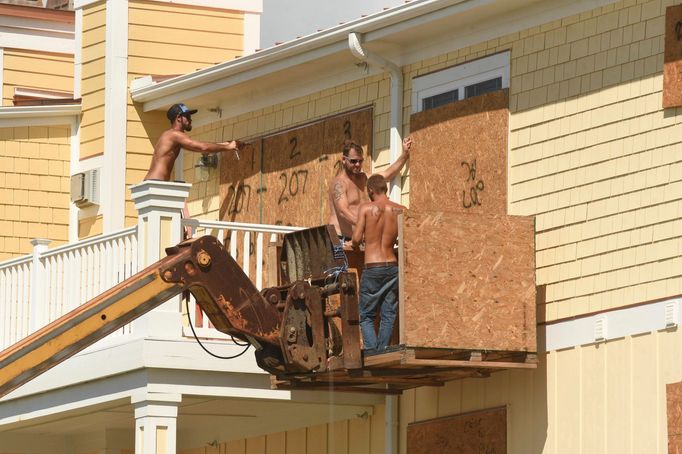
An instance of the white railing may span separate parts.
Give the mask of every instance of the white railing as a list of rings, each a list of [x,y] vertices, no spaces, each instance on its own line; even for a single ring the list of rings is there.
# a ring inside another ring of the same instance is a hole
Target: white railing
[[[0,267],[0,350],[4,349],[29,333],[29,316],[30,312],[29,301],[31,279],[32,255],[3,262]]]
[[[2,322],[2,334],[0,340],[0,349],[6,348],[42,326],[51,322],[127,278],[138,271],[137,246],[137,227],[132,227],[113,234],[99,236],[47,250],[48,241],[34,240],[34,251],[32,255],[11,260],[0,264],[0,318]],[[131,327],[127,326],[119,332],[130,332]]]
[[[34,240],[34,254],[0,263],[0,351],[31,333],[135,274],[142,268],[137,252],[145,249],[138,243],[137,226],[111,234],[103,235],[47,250],[48,241]],[[189,229],[194,237],[209,234],[216,236],[259,289],[275,283],[277,270],[276,246],[284,234],[302,229],[298,227],[184,219],[182,223],[183,228]],[[190,298],[190,312],[192,321],[198,336],[208,338],[226,338],[223,334],[212,328],[207,318]],[[119,330],[116,334],[128,334],[132,332],[132,323]],[[185,335],[192,335],[188,325],[182,328]]]
[[[304,227],[297,227],[261,224],[250,224],[230,222],[189,219],[182,219],[182,226],[190,229],[192,237],[207,235],[212,235],[216,237],[223,243],[230,254],[237,262],[259,290],[268,285],[273,285],[277,278],[273,275],[277,269],[275,250],[276,245],[286,233],[302,229]],[[189,307],[192,323],[198,336],[212,338],[225,338],[223,334],[212,328],[206,316],[195,303],[194,299],[190,296]],[[188,326],[183,331],[185,335],[192,335],[191,330]]]

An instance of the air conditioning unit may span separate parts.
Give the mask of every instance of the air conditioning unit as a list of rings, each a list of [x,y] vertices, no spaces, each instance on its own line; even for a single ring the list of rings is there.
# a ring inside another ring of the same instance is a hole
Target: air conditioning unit
[[[100,203],[100,169],[96,168],[80,173],[76,174],[71,177],[71,201],[79,207],[83,207]]]

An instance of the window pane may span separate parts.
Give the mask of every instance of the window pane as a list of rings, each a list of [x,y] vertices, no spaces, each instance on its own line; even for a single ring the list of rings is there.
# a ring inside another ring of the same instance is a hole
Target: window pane
[[[456,89],[451,91],[443,93],[426,98],[422,99],[422,110],[426,110],[435,108],[458,100],[458,89]]]
[[[497,78],[481,82],[465,87],[465,98],[476,96],[486,93],[498,90],[502,88],[502,77]]]

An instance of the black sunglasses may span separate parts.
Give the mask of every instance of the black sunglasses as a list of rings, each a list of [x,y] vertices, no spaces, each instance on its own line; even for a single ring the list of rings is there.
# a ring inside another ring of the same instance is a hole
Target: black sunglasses
[[[364,159],[353,159],[346,157],[343,158],[347,160],[352,164],[355,165],[359,163],[363,163],[364,161]]]

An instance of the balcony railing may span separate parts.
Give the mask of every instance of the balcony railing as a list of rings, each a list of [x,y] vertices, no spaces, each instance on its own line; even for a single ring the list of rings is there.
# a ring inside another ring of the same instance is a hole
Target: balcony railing
[[[0,263],[0,294],[2,298],[0,306],[0,316],[3,321],[3,327],[0,348],[4,349],[44,325],[54,320],[134,274],[138,271],[136,226],[112,234],[104,235],[47,250],[48,241],[34,240],[34,251],[31,255]],[[130,332],[129,325],[118,333]]]
[[[143,268],[140,251],[145,251],[145,245],[139,243],[138,227],[134,226],[112,234],[103,235],[48,250],[46,241],[34,240],[34,250],[33,254],[0,263],[0,350],[4,349],[41,327],[128,278]],[[262,289],[276,269],[275,246],[284,234],[299,229],[294,227],[185,219],[181,225],[191,230],[193,236],[210,234],[219,238],[258,288]],[[190,298],[190,314],[195,330],[200,337],[213,338],[226,338],[223,334],[212,328],[199,309]],[[129,324],[117,332],[118,335],[130,334],[133,327]],[[187,324],[178,334],[192,335]]]

